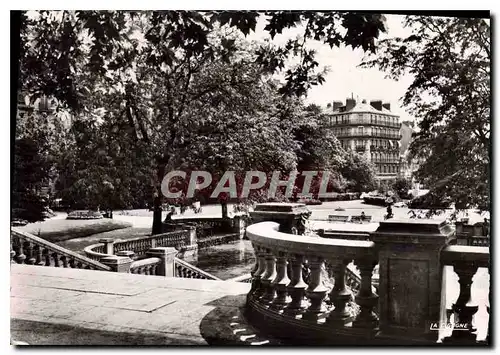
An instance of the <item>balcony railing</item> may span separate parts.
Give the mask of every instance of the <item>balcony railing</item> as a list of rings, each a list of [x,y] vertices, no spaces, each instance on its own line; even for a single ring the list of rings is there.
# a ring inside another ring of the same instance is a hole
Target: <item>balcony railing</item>
[[[479,267],[489,267],[489,253],[487,248],[475,247],[447,246],[454,241],[454,229],[444,222],[430,221],[392,221],[380,223],[378,230],[370,234],[370,241],[364,240],[329,239],[318,237],[292,235],[278,232],[279,224],[272,222],[263,222],[247,227],[247,236],[252,242],[256,256],[256,263],[252,273],[252,287],[247,298],[247,314],[250,320],[275,336],[291,342],[325,344],[430,344],[439,341],[446,343],[476,343],[480,339],[474,334],[473,315],[478,310],[470,301],[471,280]],[[460,280],[460,294],[451,310],[445,312],[443,302],[446,291],[442,290],[444,269],[445,265],[453,265]],[[443,324],[443,316],[455,311],[457,324],[466,324],[466,329],[456,329],[449,337],[432,328],[433,324]],[[372,284],[373,271],[376,264],[380,265],[378,296],[374,291]],[[359,268],[359,282],[357,286],[348,281],[356,277],[347,266],[352,262]],[[328,287],[328,277],[334,278],[333,287]]]

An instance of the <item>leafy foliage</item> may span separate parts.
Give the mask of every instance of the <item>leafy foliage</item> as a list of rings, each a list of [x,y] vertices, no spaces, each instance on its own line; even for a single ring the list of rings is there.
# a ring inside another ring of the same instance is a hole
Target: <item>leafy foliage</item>
[[[56,98],[74,109],[83,108],[87,88],[81,85],[78,79],[78,68],[84,61],[84,67],[98,80],[110,70],[118,68],[126,69],[135,55],[143,49],[147,57],[145,63],[159,67],[174,68],[188,58],[196,58],[203,54],[214,57],[215,50],[210,42],[212,32],[221,27],[233,29],[246,36],[255,29],[259,15],[267,19],[265,30],[273,37],[288,28],[304,26],[303,38],[289,41],[285,46],[272,51],[264,45],[259,52],[258,62],[274,73],[278,68],[285,69],[285,61],[292,56],[300,56],[300,64],[295,68],[286,69],[286,82],[279,91],[288,95],[304,95],[310,86],[320,84],[325,80],[314,72],[318,65],[313,52],[308,50],[305,43],[309,40],[317,40],[332,46],[349,45],[355,48],[360,47],[367,51],[375,51],[375,39],[385,30],[384,17],[377,14],[300,11],[269,11],[262,13],[251,11],[209,11],[205,12],[183,11],[41,11],[27,13],[22,18],[21,82],[33,93],[42,93]],[[233,44],[232,39],[220,43],[230,53]],[[136,25],[129,25],[133,21]]]
[[[312,85],[322,84],[324,78],[313,52],[307,49],[307,40],[319,40],[332,46],[347,45],[373,51],[375,40],[381,31],[385,31],[384,20],[381,15],[326,12],[269,12],[205,11],[29,11],[22,14],[19,90],[29,95],[31,102],[44,94],[54,100],[55,116],[67,115],[71,117],[61,145],[50,166],[57,171],[56,186],[60,196],[75,208],[117,208],[144,207],[145,201],[159,207],[161,203],[159,186],[165,172],[178,168],[205,168],[213,171],[253,169],[267,171],[275,169],[291,170],[299,163],[337,165],[336,157],[324,157],[319,153],[309,153],[310,157],[297,157],[296,153],[301,145],[312,151],[335,147],[339,144],[331,137],[322,137],[314,123],[303,123],[301,99]],[[254,30],[260,15],[267,18],[266,30],[273,36],[288,28],[303,26],[304,35],[280,47],[264,44],[251,45],[242,39]],[[297,137],[297,128],[309,126],[311,138]],[[274,81],[273,74],[284,74],[285,82]],[[298,58],[299,65],[291,66],[287,64],[291,58]]]
[[[345,161],[340,170],[341,174],[347,181],[347,189],[357,192],[372,191],[375,187],[375,166],[364,156],[351,151],[350,151],[345,154]]]
[[[397,194],[400,198],[408,198],[408,194],[410,190],[412,187],[411,180],[403,178],[397,178],[392,187],[393,189]]]
[[[403,97],[403,102],[419,120],[419,131],[409,148],[411,154],[424,160],[417,172],[416,177],[441,197],[450,196],[458,209],[477,207],[488,210],[490,205],[490,70],[491,51],[489,21],[478,18],[448,18],[421,16],[407,16],[405,24],[412,27],[412,34],[406,38],[392,38],[380,42],[379,57],[367,60],[364,65],[377,66],[386,71],[395,79],[408,72],[415,78]]]

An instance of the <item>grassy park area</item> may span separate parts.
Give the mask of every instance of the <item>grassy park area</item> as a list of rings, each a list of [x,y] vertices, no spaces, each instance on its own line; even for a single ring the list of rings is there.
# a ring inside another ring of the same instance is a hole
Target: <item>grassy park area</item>
[[[42,222],[31,223],[18,229],[32,234],[38,236],[51,242],[59,242],[71,239],[86,237],[100,233],[128,228],[133,225],[129,222],[111,219],[85,220],[50,219]]]

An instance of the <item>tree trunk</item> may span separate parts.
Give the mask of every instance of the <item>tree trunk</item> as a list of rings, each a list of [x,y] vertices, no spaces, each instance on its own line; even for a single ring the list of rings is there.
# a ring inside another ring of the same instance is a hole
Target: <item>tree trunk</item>
[[[164,162],[158,158],[157,165],[157,182],[155,187],[156,191],[155,196],[153,202],[153,218],[152,235],[161,234],[162,232],[162,199],[163,201],[161,187],[162,180],[164,176],[165,166]]]
[[[228,219],[228,212],[227,205],[227,201],[221,201],[222,213],[222,218],[226,219],[227,217]]]
[[[152,229],[152,235],[162,234],[162,219],[161,196],[156,196],[154,200],[153,224]],[[160,193],[161,195],[161,190]]]

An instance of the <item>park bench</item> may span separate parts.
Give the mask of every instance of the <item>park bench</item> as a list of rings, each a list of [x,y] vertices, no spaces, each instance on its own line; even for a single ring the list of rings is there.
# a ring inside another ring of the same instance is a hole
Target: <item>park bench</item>
[[[350,216],[340,215],[329,215],[328,217],[328,221],[333,222],[349,222],[350,218]]]
[[[351,218],[351,222],[371,222],[372,218],[372,216],[365,216],[363,220],[361,219],[361,215],[357,216],[352,216]]]

